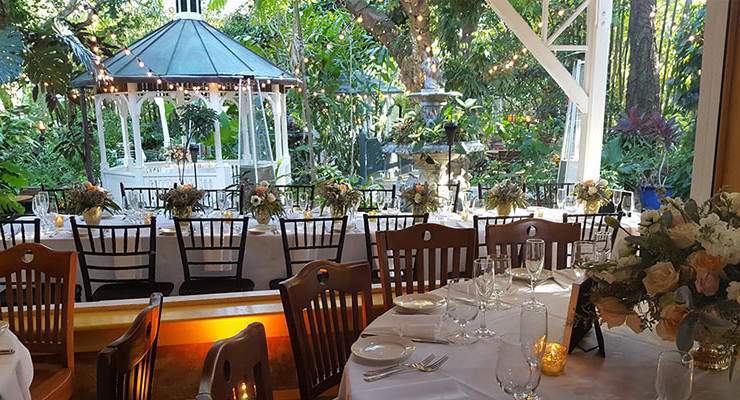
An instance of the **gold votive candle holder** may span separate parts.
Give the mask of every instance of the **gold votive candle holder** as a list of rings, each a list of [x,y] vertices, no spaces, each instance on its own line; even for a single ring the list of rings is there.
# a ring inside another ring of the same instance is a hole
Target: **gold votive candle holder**
[[[149,212],[145,212],[143,218],[143,223],[146,224],[150,224],[151,222],[152,217],[154,216],[153,213]]]
[[[57,214],[54,218],[54,222],[56,229],[60,229],[63,227],[64,223],[64,216],[60,214]]]
[[[549,376],[560,376],[564,371],[568,354],[568,348],[562,344],[550,342],[546,346],[542,360],[541,369],[542,373]]]

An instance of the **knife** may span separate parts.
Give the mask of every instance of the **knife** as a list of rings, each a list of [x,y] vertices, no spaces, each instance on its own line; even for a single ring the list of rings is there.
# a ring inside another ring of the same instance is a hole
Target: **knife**
[[[448,341],[443,339],[425,338],[409,336],[399,336],[410,340],[413,342],[421,343],[440,344],[446,344],[444,345],[451,343]],[[372,333],[363,333],[360,337],[386,336],[397,336],[395,335],[388,335]]]
[[[10,355],[15,353],[15,350],[13,349],[0,349],[0,355]]]

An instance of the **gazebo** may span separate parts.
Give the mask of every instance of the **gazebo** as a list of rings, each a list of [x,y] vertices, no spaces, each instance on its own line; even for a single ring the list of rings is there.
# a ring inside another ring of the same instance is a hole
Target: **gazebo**
[[[151,100],[158,106],[165,148],[179,138],[170,138],[164,102],[173,102],[176,106],[201,101],[220,115],[228,101],[235,104],[239,111],[238,159],[223,159],[219,120],[214,123],[214,159],[197,161],[198,187],[205,189],[223,188],[235,182],[239,175],[245,173],[254,181],[278,176],[283,181],[289,179],[291,167],[287,132],[286,89],[298,84],[299,80],[224,34],[203,20],[200,1],[176,1],[177,13],[173,20],[105,60],[99,62],[99,69],[79,75],[70,83],[75,88],[93,88],[100,158],[102,184],[109,189],[117,188],[120,183],[130,187],[170,187],[179,180],[176,163],[164,161],[147,161],[142,146],[140,118],[143,103]],[[102,112],[104,106],[114,106],[117,110],[121,120],[123,152],[122,165],[111,166],[107,160],[104,123]],[[193,168],[186,168],[186,179],[192,183]],[[268,124],[268,118],[264,110],[269,107],[273,124]],[[121,200],[119,190],[111,190],[116,200]],[[133,137],[133,159],[130,153],[130,133]]]

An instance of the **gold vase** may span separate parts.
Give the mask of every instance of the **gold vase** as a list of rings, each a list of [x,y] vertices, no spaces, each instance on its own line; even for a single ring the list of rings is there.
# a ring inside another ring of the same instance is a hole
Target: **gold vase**
[[[594,214],[598,213],[600,206],[600,201],[589,201],[585,202],[584,210],[586,214]]]
[[[710,371],[722,371],[726,370],[730,367],[732,359],[735,356],[734,351],[734,346],[728,345],[716,344],[704,342],[700,342],[699,346],[695,349],[691,351],[694,361],[694,367]]]
[[[102,207],[92,207],[87,209],[82,212],[82,216],[84,220],[87,225],[99,225],[101,221],[102,213]]]
[[[253,210],[253,215],[260,225],[268,225],[272,216],[272,215],[269,210],[266,210],[266,209],[262,207],[257,208]]]
[[[192,215],[192,207],[177,207],[172,209],[172,213],[173,217],[176,217],[182,219],[186,219],[191,217]]]
[[[504,204],[501,204],[496,207],[497,213],[499,216],[509,216],[512,210],[512,204],[508,203]]]
[[[331,207],[331,214],[332,218],[341,218],[345,216],[346,214],[346,209],[339,207]]]

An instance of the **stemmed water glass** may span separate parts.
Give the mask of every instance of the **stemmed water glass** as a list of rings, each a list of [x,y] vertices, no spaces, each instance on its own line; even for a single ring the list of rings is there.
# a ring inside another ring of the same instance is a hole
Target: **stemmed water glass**
[[[492,258],[493,284],[494,303],[491,310],[498,311],[509,310],[511,306],[501,301],[501,297],[509,292],[510,288],[511,288],[513,275],[511,265],[511,259],[509,255],[499,255]]]
[[[299,206],[301,212],[305,212],[308,211],[308,206],[309,202],[308,198],[308,194],[304,192],[300,192],[298,198],[298,208]]]
[[[474,260],[473,277],[475,283],[475,287],[479,302],[480,320],[480,326],[472,332],[476,337],[483,339],[495,336],[495,332],[487,328],[486,323],[486,310],[488,302],[493,294],[494,286],[494,278],[493,263],[491,259],[486,257]]]
[[[585,265],[594,261],[595,253],[595,249],[594,242],[590,241],[580,240],[573,243],[573,249],[571,261],[571,268],[574,272],[577,279],[579,279],[583,277],[585,273]]]
[[[132,219],[135,223],[141,221],[142,219],[141,217],[143,206],[140,193],[136,191],[132,191],[126,194]]]
[[[520,341],[524,352],[531,369],[531,373],[530,380],[527,386],[531,391],[529,399],[539,399],[535,392],[541,378],[540,369],[541,361],[544,354],[547,342],[548,328],[548,314],[547,307],[543,304],[523,304],[520,313]]]
[[[631,192],[623,192],[622,194],[621,207],[622,211],[627,214],[630,215],[632,211],[633,207],[633,196]]]
[[[566,196],[563,205],[564,210],[570,213],[577,211],[578,207],[577,200],[575,196],[569,195],[570,196]]]
[[[496,369],[496,380],[503,391],[517,400],[523,400],[528,399],[532,392],[530,385],[532,378],[533,371],[523,347],[522,343],[507,337],[500,340],[499,345]]]
[[[40,191],[33,197],[32,202],[32,209],[35,216],[39,218],[41,222],[42,228],[46,231],[48,226],[46,218],[49,208],[49,199],[48,192]]]
[[[612,191],[612,201],[614,206],[615,212],[621,204],[623,195],[623,191],[616,189]]]
[[[545,242],[541,239],[532,238],[527,240],[525,244],[525,266],[530,279],[531,299],[523,304],[540,304],[535,297],[535,283],[540,277],[540,275],[544,266],[545,250]]]
[[[688,400],[691,395],[693,383],[693,358],[689,353],[677,350],[667,350],[659,354],[655,387],[657,394],[657,400]]]
[[[49,203],[48,212],[46,216],[46,221],[50,228],[50,233],[51,231],[53,235],[58,231],[60,227],[56,225],[56,219],[58,214],[59,214],[57,202],[55,201]]]
[[[388,199],[387,200],[387,212],[390,214],[395,214],[399,213],[400,208],[399,204],[400,200],[400,198],[396,197],[392,197]]]
[[[218,210],[222,213],[226,210],[227,197],[227,193],[224,191],[217,191],[216,194],[216,205]]]
[[[446,310],[446,315],[460,327],[460,331],[449,338],[450,342],[458,344],[471,344],[477,341],[477,337],[470,335],[466,328],[469,322],[473,321],[476,317],[479,311],[479,303],[477,299],[475,285],[469,280],[459,278],[448,281],[447,287]]]
[[[565,188],[559,188],[557,189],[556,198],[556,202],[558,209],[563,209],[564,204],[566,199],[567,193]]]
[[[375,193],[376,195],[376,199],[375,204],[379,212],[382,213],[384,212],[388,201],[386,193],[384,191],[380,191]]]

